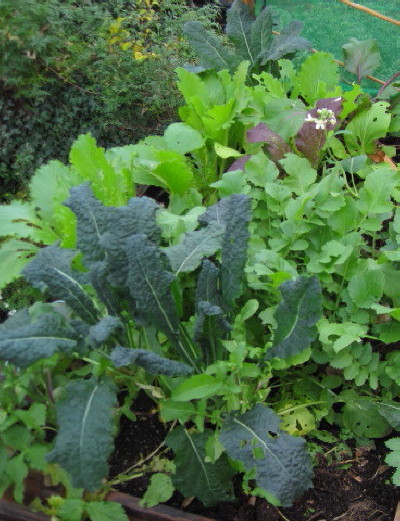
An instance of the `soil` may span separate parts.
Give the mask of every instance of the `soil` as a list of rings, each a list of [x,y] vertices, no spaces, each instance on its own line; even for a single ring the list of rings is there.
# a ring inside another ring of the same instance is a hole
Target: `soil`
[[[331,460],[327,455],[318,455],[318,464],[314,470],[314,488],[308,491],[290,508],[276,508],[260,498],[253,498],[244,494],[240,489],[239,482],[235,486],[236,501],[231,503],[222,503],[214,507],[206,508],[197,500],[186,500],[177,492],[167,504],[188,512],[205,516],[220,521],[386,521],[393,521],[399,498],[398,489],[389,483],[393,470],[384,464],[384,458],[387,451],[382,440],[376,440],[376,447],[353,448],[352,454],[342,454],[342,459]],[[154,403],[143,393],[134,403],[132,408],[138,419],[134,422],[122,417],[119,434],[116,440],[116,447],[110,462],[111,475],[114,476],[130,467],[157,449],[164,439],[168,427],[159,421]],[[151,475],[147,474],[117,486],[117,490],[141,497],[145,491]],[[325,444],[323,449],[326,454],[332,449],[332,445]]]

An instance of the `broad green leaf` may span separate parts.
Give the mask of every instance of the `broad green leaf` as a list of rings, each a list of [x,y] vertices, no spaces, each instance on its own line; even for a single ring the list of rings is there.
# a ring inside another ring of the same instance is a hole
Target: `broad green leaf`
[[[387,111],[389,105],[386,102],[378,101],[356,115],[345,128],[344,141],[351,155],[357,155],[370,154],[374,153],[376,149],[376,145],[375,141],[379,138],[384,137],[388,131],[391,119],[391,115]]]
[[[66,324],[63,316],[56,312],[44,314],[40,315],[37,320],[31,322],[28,310],[25,309],[18,312],[4,323],[0,325],[0,358],[21,367],[26,367],[40,359],[46,359],[58,352],[71,353],[77,349],[79,336],[77,332]]]
[[[182,242],[175,246],[169,247],[164,250],[169,259],[173,272],[177,275],[182,272],[191,272],[198,268],[204,258],[212,255],[221,248],[223,235],[225,232],[225,226],[218,223],[212,224],[202,229],[185,234]]]
[[[340,114],[340,118],[343,120],[352,112],[357,108],[357,101],[358,97],[362,94],[362,89],[360,85],[356,83],[353,83],[352,90],[343,92],[341,96],[342,98],[342,104],[343,108]]]
[[[0,288],[2,288],[16,278],[20,276],[22,270],[26,264],[30,262],[32,256],[39,250],[38,246],[33,245],[28,242],[16,239],[10,239],[1,244],[0,249],[0,263],[1,267],[0,274]]]
[[[242,170],[234,170],[226,172],[222,175],[220,180],[214,183],[210,184],[210,187],[217,188],[219,193],[221,197],[227,197],[231,195],[236,194],[242,193],[247,190],[245,181],[245,177]]]
[[[327,346],[332,346],[334,351],[337,353],[354,342],[361,342],[363,337],[368,334],[368,326],[365,325],[347,321],[340,323],[331,323],[324,319],[319,322],[318,326],[320,341]],[[337,339],[333,339],[330,337],[338,337]]]
[[[38,429],[42,428],[45,424],[46,420],[46,405],[39,403],[34,403],[27,409],[17,409],[12,413],[16,416],[30,429]]]
[[[126,514],[122,505],[118,503],[110,501],[91,501],[85,504],[85,511],[91,520],[92,521],[129,521],[127,514]]]
[[[74,273],[71,268],[71,263],[77,252],[73,250],[62,249],[55,246],[49,246],[46,248],[39,250],[35,257],[23,270],[23,274],[33,286],[37,287],[42,291],[49,289],[52,297],[60,300],[64,300],[69,307],[83,320],[90,324],[95,324],[97,321],[97,311],[94,306],[92,299],[86,292],[78,280],[78,272]]]
[[[395,186],[399,183],[399,173],[396,172],[385,166],[379,166],[367,175],[363,186],[359,192],[359,199],[357,202],[358,209],[365,215],[372,213],[381,214],[393,211],[393,203],[391,200]]]
[[[375,69],[379,66],[380,60],[380,54],[378,49],[377,40],[370,40],[360,41],[353,37],[350,39],[350,43],[344,44],[342,47],[344,55],[344,65],[345,69],[357,75],[358,81],[367,76],[373,73]]]
[[[107,380],[99,382],[93,378],[89,380],[76,380],[69,383],[65,390],[65,397],[56,404],[57,420],[59,429],[53,450],[48,454],[48,462],[57,463],[71,474],[73,486],[78,488],[82,487],[90,491],[96,491],[101,487],[102,481],[108,474],[107,460],[112,450],[114,430],[113,419],[113,410],[116,403],[116,388],[113,382]]]
[[[89,337],[92,348],[96,349],[100,347],[103,343],[107,341],[110,336],[118,329],[122,327],[122,322],[118,317],[114,316],[107,315],[101,319],[98,323],[93,326],[89,327]]]
[[[117,346],[112,351],[110,355],[111,360],[116,367],[126,366],[132,364],[136,364],[144,368],[149,373],[153,375],[180,376],[189,374],[194,370],[189,366],[181,362],[165,358],[151,351],[144,349],[125,348],[121,346]]]
[[[300,277],[295,280],[284,282],[280,287],[283,300],[279,305],[274,315],[277,322],[277,328],[273,340],[273,347],[267,351],[267,359],[275,357],[284,359],[297,354],[305,350],[315,338],[317,334],[316,323],[320,318],[322,313],[322,297],[320,283],[316,277]]]
[[[181,402],[181,401],[185,402],[193,399],[201,399],[213,396],[222,388],[222,382],[213,376],[204,374],[196,375],[190,377],[176,387],[173,391],[171,397],[173,401]]]
[[[176,193],[182,196],[187,190],[193,186],[193,172],[189,164],[182,153],[171,150],[160,150],[155,153],[155,158],[158,163],[154,168],[153,173],[157,178],[162,180],[165,184],[167,189],[172,193]]]
[[[256,59],[256,55],[253,55],[251,38],[252,32],[252,26],[254,22],[254,18],[248,5],[239,0],[234,0],[231,6],[227,11],[226,33],[235,46],[237,53],[244,59],[254,63]]]
[[[288,175],[284,180],[284,184],[290,188],[297,195],[301,195],[305,194],[310,185],[316,181],[317,173],[315,169],[311,167],[310,163],[306,158],[302,158],[294,154],[290,153],[285,155],[283,159],[279,160]]]
[[[13,486],[13,496],[16,502],[22,504],[23,502],[25,486],[25,480],[27,477],[29,472],[29,468],[24,461],[24,454],[19,454],[7,460],[2,478],[8,478],[9,484]]]
[[[398,431],[400,428],[400,403],[393,401],[384,400],[382,401],[376,402],[376,407],[378,411],[392,427]]]
[[[11,236],[17,238],[28,238],[37,243],[43,243],[47,245],[53,243],[60,238],[53,230],[51,226],[52,222],[49,218],[48,222],[41,217],[33,204],[20,201],[14,201],[7,205],[0,205],[0,232],[2,237]]]
[[[151,476],[150,483],[140,503],[140,504],[149,508],[163,502],[168,501],[171,497],[174,491],[174,487],[172,483],[171,477],[165,474],[161,473],[156,473]]]
[[[5,446],[16,451],[24,451],[32,442],[33,437],[28,429],[22,425],[18,424],[14,424],[9,427],[1,433],[1,440]]]
[[[187,154],[187,153],[200,148],[204,146],[205,142],[204,138],[198,131],[183,123],[172,123],[167,128],[164,135],[166,146],[171,149],[182,154]]]
[[[273,183],[278,176],[279,175],[279,171],[275,163],[271,160],[263,153],[259,152],[258,154],[252,156],[246,164],[244,172],[247,179],[255,186],[264,188],[267,183]]]
[[[391,429],[389,424],[380,413],[378,408],[374,402],[366,398],[347,399],[343,409],[343,420],[345,427],[351,429],[355,435],[362,437],[375,438],[385,437],[390,431]]]
[[[184,422],[189,420],[195,413],[195,409],[194,405],[190,402],[178,402],[171,400],[163,400],[160,404],[160,416],[164,422],[170,422],[178,419]]]
[[[82,181],[91,181],[91,186],[96,197],[105,205],[114,205],[118,206],[126,203],[130,195],[134,195],[134,189],[132,186],[132,194],[126,194],[126,187],[121,182],[121,176],[118,176],[111,164],[107,161],[103,147],[97,147],[95,139],[89,134],[85,134],[80,136],[73,144],[70,153],[70,161],[74,168],[79,174]]]
[[[302,64],[300,69],[294,81],[294,86],[292,98],[296,98],[300,95],[306,100],[309,105],[313,105],[316,100],[320,98],[326,97],[332,92],[339,81],[339,73],[338,66],[335,62],[333,56],[327,53],[319,52],[310,55]]]
[[[232,484],[231,479],[234,473],[225,456],[223,454],[214,464],[205,462],[206,454],[206,443],[208,438],[215,433],[208,429],[201,433],[190,434],[184,427],[180,426],[171,431],[166,438],[166,444],[174,451],[175,455],[176,473],[172,479],[174,485],[186,497],[194,496],[198,498],[207,506],[215,504],[221,501],[232,499]]]
[[[205,29],[200,22],[196,21],[185,22],[184,28],[184,32],[190,44],[201,59],[202,62],[205,66],[213,68],[217,70],[225,69],[232,70],[242,61],[241,57],[229,51],[213,33]]]
[[[350,279],[348,287],[349,294],[355,304],[359,307],[366,308],[370,308],[373,303],[379,301],[383,294],[384,284],[384,275],[382,271],[378,269],[372,269],[355,275]]]
[[[83,513],[84,513],[85,501],[81,499],[65,499],[60,506],[57,511],[57,515],[60,519],[60,521],[81,521]]]
[[[70,187],[81,182],[80,178],[68,167],[59,161],[52,161],[36,170],[29,184],[29,189],[33,208],[38,208],[44,225],[54,225],[56,220],[54,215],[57,207],[68,195],[68,191]],[[52,193],[52,197],[48,196]]]
[[[257,486],[271,495],[283,506],[291,506],[295,499],[312,486],[311,478],[312,474],[311,462],[307,452],[305,440],[299,437],[293,437],[282,431],[279,426],[281,420],[272,410],[258,403],[253,409],[239,416],[231,414],[221,429],[219,438],[229,457],[242,463],[245,469],[249,471],[255,467],[255,479]]]
[[[216,151],[217,156],[222,157],[220,158],[226,159],[232,157],[241,157],[242,155],[241,153],[234,149],[220,144],[218,143],[214,143],[215,153]]]
[[[251,35],[250,39],[251,45],[251,52],[253,56],[257,59],[262,52],[266,52],[270,49],[272,42],[272,27],[273,23],[272,18],[272,13],[270,8],[266,7],[261,12],[257,17],[253,23],[251,29]]]

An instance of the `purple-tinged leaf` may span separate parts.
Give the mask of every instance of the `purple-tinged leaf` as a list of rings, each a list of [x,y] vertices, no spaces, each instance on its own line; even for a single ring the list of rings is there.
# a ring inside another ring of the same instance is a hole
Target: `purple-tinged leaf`
[[[296,147],[310,162],[313,167],[318,166],[319,158],[319,153],[326,141],[326,132],[333,129],[336,125],[338,120],[337,119],[342,110],[342,97],[336,98],[324,98],[317,100],[315,108],[310,110],[307,115],[317,120],[321,117],[317,110],[326,109],[332,111],[335,117],[335,122],[327,121],[325,125],[321,127],[316,121],[305,121],[298,133],[296,139]]]
[[[289,146],[279,134],[271,130],[268,126],[263,123],[259,123],[259,124],[252,128],[247,131],[247,138],[248,142],[266,142],[266,150],[271,159],[277,161],[283,158],[285,154],[291,151]]]
[[[240,170],[244,170],[244,167],[247,162],[252,156],[253,155],[244,155],[233,162],[228,170],[229,172],[231,171]]]

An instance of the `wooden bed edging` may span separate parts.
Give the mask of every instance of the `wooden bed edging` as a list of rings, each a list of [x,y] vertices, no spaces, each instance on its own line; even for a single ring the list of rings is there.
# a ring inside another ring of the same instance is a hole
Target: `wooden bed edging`
[[[42,513],[31,512],[31,510],[24,506],[4,499],[0,499],[0,521],[49,521],[52,519],[50,517]]]
[[[124,493],[113,491],[107,495],[106,499],[119,503],[125,508],[132,521],[216,521],[210,518],[184,512],[180,510],[168,506],[160,505],[150,508],[146,508],[139,505],[139,499]]]
[[[124,493],[113,491],[107,495],[106,499],[120,504],[124,507],[130,521],[216,521],[212,519],[184,512],[168,506],[160,505],[150,508],[141,507],[139,504],[140,499],[136,498]],[[50,516],[39,512],[34,512],[25,506],[5,499],[0,499],[0,521],[51,521]]]

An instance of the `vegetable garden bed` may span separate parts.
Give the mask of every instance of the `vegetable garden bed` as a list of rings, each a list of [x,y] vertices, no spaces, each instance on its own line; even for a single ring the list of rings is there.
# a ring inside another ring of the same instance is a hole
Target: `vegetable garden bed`
[[[0,287],[20,276],[36,290],[32,305],[12,312],[0,327],[0,493],[60,521],[126,521],[133,516],[185,516],[182,510],[224,521],[392,521],[397,500],[393,485],[400,484],[400,291],[400,172],[396,163],[396,148],[384,142],[400,134],[399,87],[396,73],[372,99],[359,83],[376,67],[378,56],[371,42],[351,41],[345,48],[345,66],[357,81],[344,86],[336,60],[327,53],[313,52],[297,65],[292,55],[311,46],[300,34],[302,24],[294,20],[275,31],[276,14],[267,7],[256,17],[249,6],[235,0],[227,14],[226,35],[221,39],[193,19],[185,25],[185,34],[203,62],[198,68],[177,68],[177,86],[185,101],[179,112],[181,121],[170,124],[161,136],[148,136],[139,143],[103,150],[89,134],[81,135],[72,146],[69,165],[54,160],[38,170],[30,181],[28,198],[1,207]],[[164,204],[149,196],[148,186],[162,190]],[[41,477],[29,497],[29,476]],[[120,491],[142,498],[127,500]],[[180,508],[176,513],[158,503]]]

